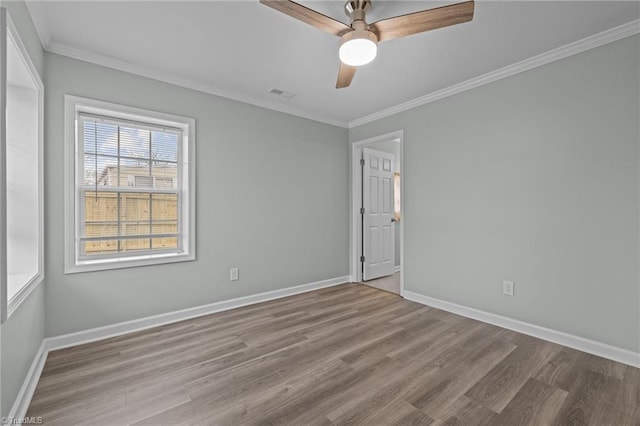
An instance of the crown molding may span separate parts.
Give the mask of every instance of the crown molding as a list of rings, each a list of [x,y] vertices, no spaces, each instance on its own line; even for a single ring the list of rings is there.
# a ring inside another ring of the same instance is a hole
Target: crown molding
[[[350,129],[451,96],[487,84],[548,64],[591,49],[640,33],[640,19],[613,28],[518,62],[391,107],[347,122],[315,114],[291,106],[238,92],[224,89],[208,84],[158,71],[128,62],[64,45],[53,41],[51,32],[46,19],[45,12],[41,3],[26,1],[27,7],[41,42],[46,51],[164,82],[221,97],[340,127]]]
[[[340,127],[347,128],[347,122],[326,117],[312,113],[287,105],[234,91],[227,90],[208,84],[155,70],[111,57],[67,46],[51,40],[44,48],[48,52],[122,71],[178,86],[260,107]]]
[[[111,57],[68,46],[54,41],[42,2],[26,1],[25,3],[41,43],[46,51],[79,60],[141,76],[205,93],[292,115],[344,128],[348,128],[347,120],[338,120],[309,112],[292,106],[235,91],[228,90],[204,83],[155,70]]]
[[[640,33],[640,20],[635,20],[630,22],[599,33],[532,57],[448,87],[391,107],[354,120],[348,122],[348,128],[353,128],[411,109],[490,83],[557,61],[582,52],[622,39]]]

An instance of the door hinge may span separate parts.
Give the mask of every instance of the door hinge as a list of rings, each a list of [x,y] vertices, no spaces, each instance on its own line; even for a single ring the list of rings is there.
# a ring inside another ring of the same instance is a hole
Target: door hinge
[[[360,165],[363,166],[365,165],[365,161],[364,158],[361,158],[360,161]]]
[[[365,208],[363,207],[361,207],[360,212],[361,215],[364,215],[365,213]]]
[[[360,258],[360,262],[363,263],[365,262],[365,256],[361,256]]]

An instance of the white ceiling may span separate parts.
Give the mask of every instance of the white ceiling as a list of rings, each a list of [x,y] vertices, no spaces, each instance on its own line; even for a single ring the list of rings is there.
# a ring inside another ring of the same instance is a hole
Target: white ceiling
[[[472,22],[382,43],[375,61],[358,70],[350,88],[337,90],[335,84],[339,61],[337,55],[339,39],[264,6],[256,1],[145,1],[141,2],[115,1],[30,2],[29,9],[44,45],[51,50],[93,59],[109,57],[167,76],[173,76],[210,91],[268,106],[282,104],[282,110],[296,111],[331,122],[344,123],[388,108],[640,18],[640,3],[632,1],[477,1],[475,15]],[[371,22],[384,18],[456,2],[410,1],[375,1],[367,19]],[[347,23],[342,1],[299,1],[305,5]],[[287,101],[267,93],[273,87],[297,94]]]

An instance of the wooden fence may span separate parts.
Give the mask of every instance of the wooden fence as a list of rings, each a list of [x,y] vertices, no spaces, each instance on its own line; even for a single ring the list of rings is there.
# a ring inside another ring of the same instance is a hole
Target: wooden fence
[[[176,194],[121,193],[107,192],[87,192],[85,198],[85,225],[84,236],[89,237],[114,237],[113,239],[84,242],[83,254],[87,255],[113,253],[120,251],[126,251],[145,250],[163,248],[177,248],[177,237],[163,237],[153,238],[152,234],[174,234],[178,232],[177,218],[178,206]],[[151,237],[135,239],[117,238],[137,235],[151,235]]]

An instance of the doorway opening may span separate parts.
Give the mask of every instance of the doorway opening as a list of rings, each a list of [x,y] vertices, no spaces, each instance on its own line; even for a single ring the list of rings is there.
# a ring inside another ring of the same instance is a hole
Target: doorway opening
[[[403,130],[390,133],[352,143],[351,152],[351,210],[350,267],[351,281],[366,284],[379,289],[402,295],[404,291],[404,235],[403,204],[403,150]]]

